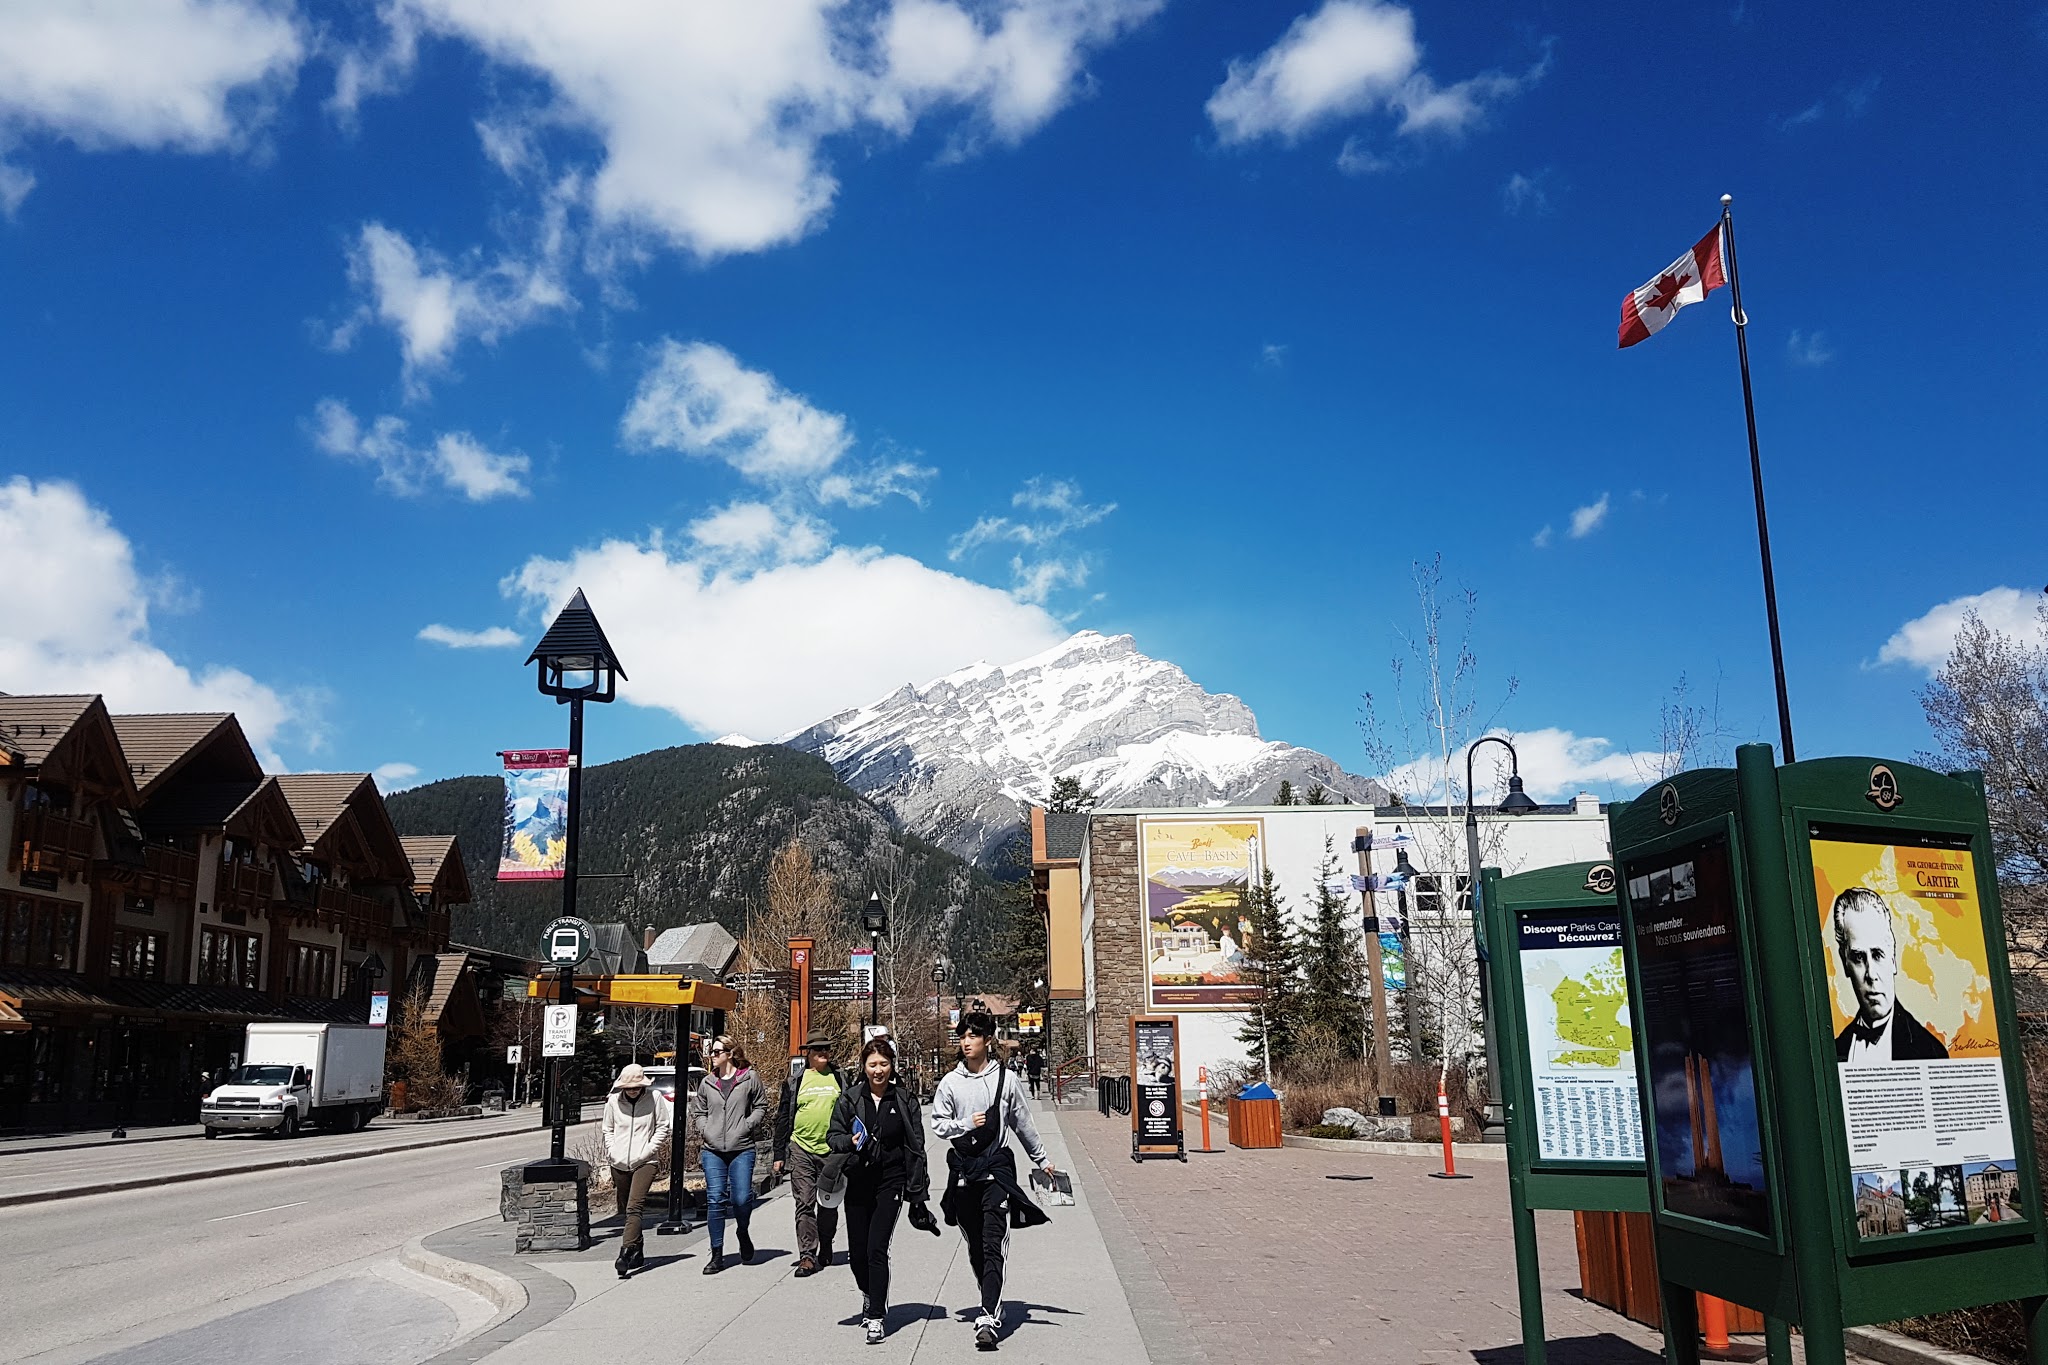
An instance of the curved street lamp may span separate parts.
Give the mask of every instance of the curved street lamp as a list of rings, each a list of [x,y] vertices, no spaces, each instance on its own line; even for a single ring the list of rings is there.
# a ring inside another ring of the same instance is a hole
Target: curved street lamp
[[[879,1024],[879,939],[887,930],[887,907],[877,891],[872,891],[862,910],[862,922],[871,939],[870,969],[871,1027]]]
[[[1479,964],[1479,987],[1486,1053],[1486,1110],[1482,1126],[1482,1139],[1504,1128],[1504,1098],[1498,1066],[1499,1051],[1496,1021],[1490,998],[1487,964],[1489,953],[1479,906],[1481,861],[1474,787],[1474,756],[1482,744],[1497,743],[1507,750],[1511,763],[1508,793],[1496,809],[1500,814],[1519,816],[1539,810],[1538,804],[1526,794],[1519,770],[1519,757],[1511,741],[1497,735],[1486,735],[1468,746],[1465,825],[1468,857],[1468,882],[1467,899]]]

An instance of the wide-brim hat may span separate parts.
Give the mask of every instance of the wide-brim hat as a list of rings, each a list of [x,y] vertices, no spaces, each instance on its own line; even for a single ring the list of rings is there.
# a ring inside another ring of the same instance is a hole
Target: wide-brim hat
[[[824,1032],[819,1030],[813,1030],[806,1039],[804,1045],[805,1051],[819,1050],[828,1051],[836,1051],[836,1044],[834,1039]]]
[[[649,1076],[639,1064],[633,1063],[626,1066],[620,1071],[612,1089],[619,1090],[635,1087],[646,1087],[650,1085]]]

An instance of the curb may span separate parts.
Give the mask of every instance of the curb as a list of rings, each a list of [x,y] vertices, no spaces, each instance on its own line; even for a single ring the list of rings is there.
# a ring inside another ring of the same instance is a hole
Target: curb
[[[333,1152],[293,1158],[287,1157],[231,1167],[162,1174],[148,1177],[101,1181],[86,1185],[0,1196],[0,1208],[213,1179],[249,1173],[326,1164],[495,1138],[545,1130],[507,1129],[484,1133],[468,1133],[369,1149]]]
[[[407,1242],[399,1252],[400,1263],[413,1272],[454,1285],[474,1293],[493,1304],[498,1312],[493,1325],[524,1308],[529,1300],[525,1288],[509,1276],[482,1264],[460,1260],[424,1248],[425,1234]]]
[[[1987,1365],[1981,1357],[1948,1350],[1879,1327],[1856,1327],[1845,1330],[1845,1344],[1852,1352],[1884,1365]]]
[[[1365,1152],[1377,1155],[1390,1155],[1441,1159],[1442,1147],[1440,1142],[1400,1142],[1366,1139],[1329,1139],[1293,1134],[1282,1134],[1284,1147],[1336,1152]],[[1506,1162],[1508,1149],[1502,1143],[1453,1143],[1455,1155],[1459,1161],[1469,1159]],[[1212,1102],[1210,1121],[1212,1126],[1228,1130],[1228,1118],[1218,1112]],[[1199,1114],[1199,1107],[1183,1104],[1184,1114]]]
[[[75,1141],[47,1143],[35,1146],[22,1146],[0,1150],[0,1162],[12,1157],[35,1155],[39,1153],[79,1150],[106,1146],[123,1147],[147,1143],[201,1138],[202,1132],[195,1127],[194,1131],[156,1134],[146,1136],[115,1139],[110,1136]]]

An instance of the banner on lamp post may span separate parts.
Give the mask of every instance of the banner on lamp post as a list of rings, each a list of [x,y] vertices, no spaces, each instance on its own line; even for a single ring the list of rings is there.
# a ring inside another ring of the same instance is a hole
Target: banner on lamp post
[[[503,751],[505,814],[498,881],[558,879],[563,878],[567,841],[567,815],[570,754],[566,749]]]

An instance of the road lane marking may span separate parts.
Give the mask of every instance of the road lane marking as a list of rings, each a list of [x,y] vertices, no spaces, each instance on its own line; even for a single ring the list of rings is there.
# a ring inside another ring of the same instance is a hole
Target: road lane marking
[[[283,1210],[304,1205],[311,1201],[296,1201],[287,1204],[208,1219],[209,1223],[213,1222],[226,1221],[259,1214]]]

